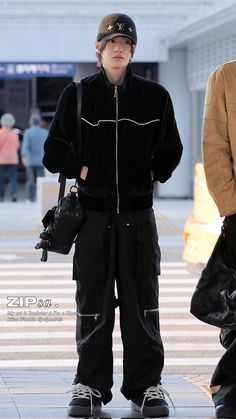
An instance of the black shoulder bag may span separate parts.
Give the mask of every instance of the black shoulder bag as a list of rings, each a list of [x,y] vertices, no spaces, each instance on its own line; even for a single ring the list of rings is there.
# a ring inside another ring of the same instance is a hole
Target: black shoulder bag
[[[64,197],[66,181],[66,177],[60,174],[58,180],[60,184],[57,205],[47,211],[42,221],[44,228],[43,232],[40,235],[40,242],[36,244],[35,249],[42,249],[42,254],[41,261],[47,261],[48,251],[49,251],[61,254],[67,254],[69,253],[78,233],[83,220],[83,209],[78,194],[78,187],[76,183],[70,188],[70,192]],[[82,96],[82,87],[80,82],[76,82],[77,90],[77,109],[78,131],[78,144],[77,144],[79,155],[81,151],[81,118]]]
[[[216,326],[223,329],[227,329],[236,330],[236,269],[231,268],[225,245],[225,226],[226,220],[224,220],[221,233],[216,243],[204,270],[203,270],[191,300],[190,311],[195,317],[208,324]]]

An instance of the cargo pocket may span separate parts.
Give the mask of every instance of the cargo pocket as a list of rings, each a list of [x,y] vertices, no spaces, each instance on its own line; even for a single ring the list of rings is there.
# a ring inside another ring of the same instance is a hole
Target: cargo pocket
[[[82,240],[79,238],[76,244],[76,248],[74,258],[74,277],[77,281],[81,281],[84,279],[94,278],[101,279],[105,278],[105,273],[104,252],[103,247],[102,240],[93,239],[89,240]]]
[[[137,244],[136,270],[136,276],[144,276],[148,277],[153,276],[158,276],[160,273],[160,257],[161,257],[159,244],[158,243],[158,237],[154,215],[152,210],[147,213],[146,211],[142,211],[144,214],[143,218],[136,224]]]
[[[86,219],[77,237],[75,245],[74,261],[73,266],[73,279],[79,281],[91,279],[105,279],[105,260],[104,255],[103,224],[96,216],[94,216]]]
[[[78,312],[77,315],[78,316],[77,321],[77,334],[76,332],[77,349],[78,351],[85,350],[88,344],[94,331],[98,325],[101,315],[100,313],[82,313]]]
[[[144,317],[145,327],[148,333],[152,338],[156,339],[157,333],[158,332],[160,331],[159,318],[159,309],[157,308],[153,308],[155,309],[145,309],[144,312]]]

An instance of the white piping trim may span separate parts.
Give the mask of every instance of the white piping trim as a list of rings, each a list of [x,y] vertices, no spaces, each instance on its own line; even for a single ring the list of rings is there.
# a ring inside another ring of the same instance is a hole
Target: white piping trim
[[[129,121],[137,125],[147,125],[155,122],[159,122],[161,120],[159,119],[155,119],[147,122],[139,123],[136,121],[126,118],[121,118],[123,119],[118,119],[118,122],[125,121]],[[94,124],[90,122],[84,118],[80,118],[84,121],[90,125],[95,127],[96,126],[103,122],[110,122],[114,123],[117,121],[115,120],[100,120],[95,124]]]

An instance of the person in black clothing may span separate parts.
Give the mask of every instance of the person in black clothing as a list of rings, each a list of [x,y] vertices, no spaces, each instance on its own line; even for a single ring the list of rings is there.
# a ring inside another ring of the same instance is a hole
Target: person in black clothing
[[[155,181],[166,182],[179,163],[182,153],[182,146],[176,124],[171,98],[165,88],[151,81],[132,73],[130,61],[135,51],[137,40],[135,24],[129,16],[119,13],[106,15],[100,22],[96,44],[96,49],[100,71],[92,76],[82,79],[82,152],[76,150],[77,136],[77,107],[75,82],[68,85],[62,93],[45,144],[44,165],[52,173],[60,172],[68,178],[77,178],[80,189],[80,198],[85,211],[85,217],[76,241],[73,268],[73,278],[77,284],[76,300],[77,304],[77,316],[76,337],[79,362],[72,390],[72,398],[68,411],[69,416],[91,415],[100,409],[102,404],[106,404],[112,399],[113,371],[112,334],[114,326],[115,306],[119,305],[121,335],[124,349],[122,394],[131,402],[132,409],[147,416],[169,416],[169,409],[161,382],[161,374],[164,362],[164,352],[160,334],[158,304],[158,276],[160,272],[160,252],[153,208],[153,185]],[[118,298],[114,297],[116,283]]]

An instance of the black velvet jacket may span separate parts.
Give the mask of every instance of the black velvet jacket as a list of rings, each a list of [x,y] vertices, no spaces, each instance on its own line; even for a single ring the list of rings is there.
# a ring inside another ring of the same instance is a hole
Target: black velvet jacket
[[[175,120],[172,103],[168,92],[161,86],[154,82],[133,74],[129,65],[123,85],[117,87],[109,83],[104,70],[82,80],[82,150],[80,154],[76,148],[77,142],[77,110],[76,87],[75,83],[69,84],[61,94],[45,145],[45,151],[43,163],[47,169],[53,173],[60,172],[68,178],[75,178],[79,180],[81,194],[85,207],[100,210],[105,208],[119,212],[130,208],[135,209],[147,208],[152,206],[153,180],[164,182],[171,177],[173,171],[179,163],[182,153],[182,146]],[[88,166],[88,174],[85,181],[80,180],[80,172],[83,165]]]

